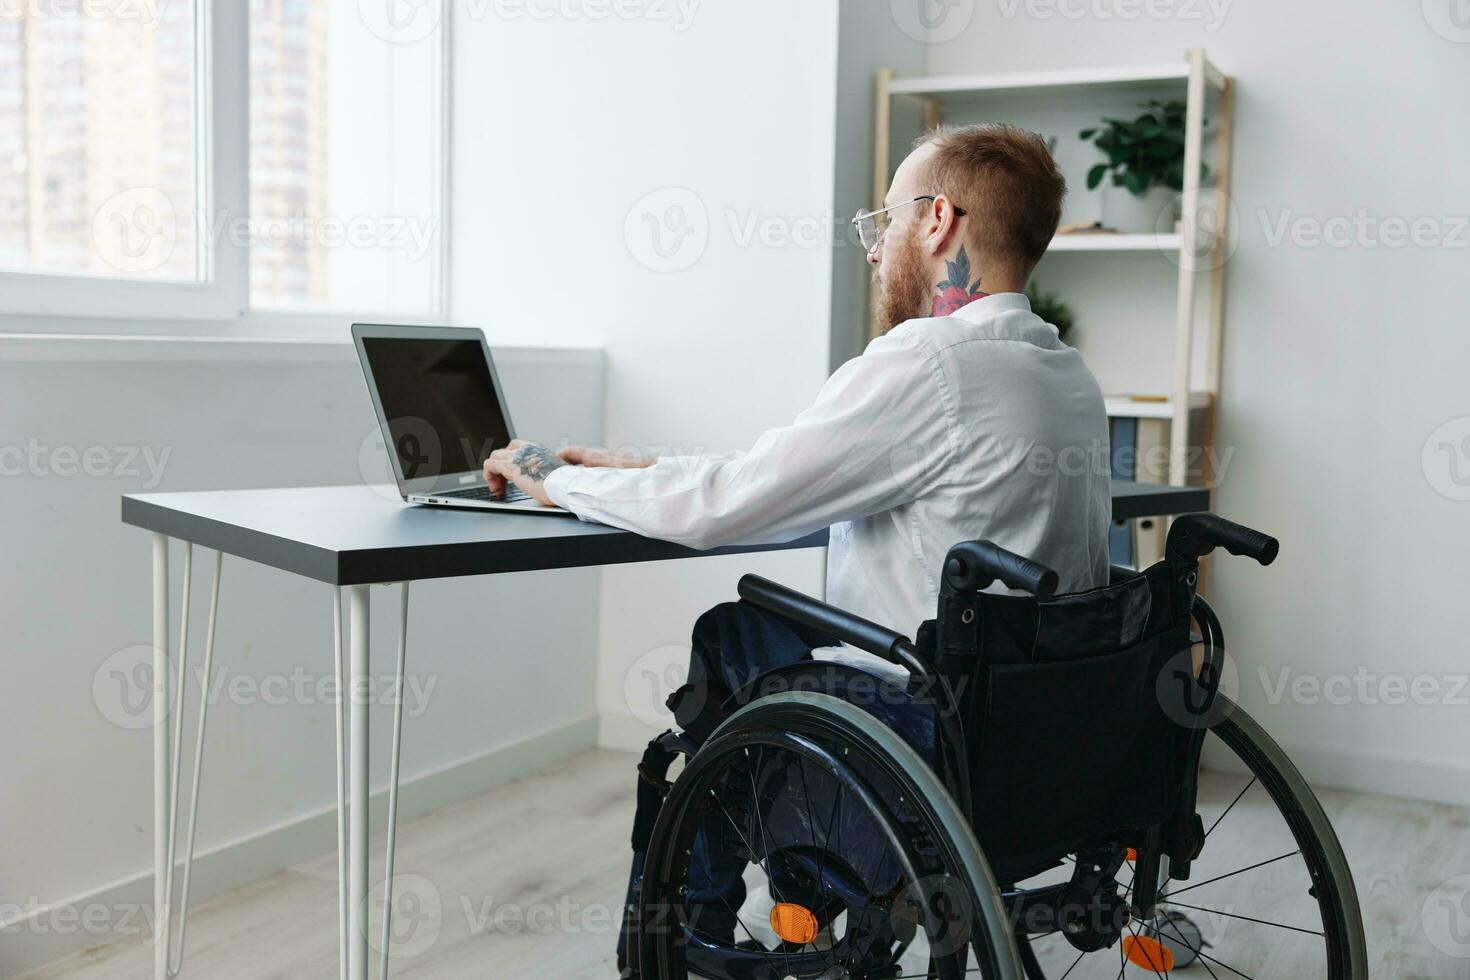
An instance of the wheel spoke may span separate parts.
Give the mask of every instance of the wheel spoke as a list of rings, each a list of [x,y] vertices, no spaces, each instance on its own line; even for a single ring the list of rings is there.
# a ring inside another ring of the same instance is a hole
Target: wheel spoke
[[[875,849],[873,860],[874,864],[866,880],[869,890],[856,924],[852,921],[851,910],[849,910],[849,921],[847,926],[849,933],[855,933],[861,931],[858,927],[865,923],[868,914],[874,907],[874,901],[876,897],[871,890],[873,881],[875,880],[886,849]],[[849,955],[844,957],[843,962],[844,968],[850,973],[852,969],[851,949]]]
[[[1239,914],[1227,912],[1221,910],[1197,906],[1161,899],[1160,904],[1167,904],[1241,920],[1325,938],[1324,933],[1317,931]]]
[[[766,861],[764,867],[770,886],[772,896],[779,902],[786,901],[777,888],[773,868],[773,857],[764,826],[759,797],[754,776],[755,769],[759,767],[758,762],[756,766],[751,768],[748,773],[750,779],[752,794],[752,808],[756,821],[757,830],[764,849]],[[763,762],[764,746],[760,750],[760,761]],[[746,755],[748,761],[749,757],[748,751]]]
[[[816,879],[813,886],[813,897],[820,896],[827,849],[825,842],[819,847],[816,837],[816,822],[811,806],[811,797],[806,776],[804,758],[798,755],[797,759],[801,778],[803,798],[808,820],[808,825],[811,838],[811,845],[817,856],[817,868]]]
[[[1193,946],[1185,938],[1177,926],[1166,915],[1165,920],[1172,926],[1181,943],[1198,957],[1200,962],[1215,980],[1219,980],[1218,976],[1210,968],[1208,964],[1212,962],[1247,980],[1254,980],[1249,975]]]
[[[1158,902],[1164,902],[1174,895],[1184,893],[1200,887],[1280,861],[1290,857],[1300,855],[1300,850],[1283,854],[1273,858],[1212,878],[1167,893],[1159,898]]]
[[[1179,927],[1175,924],[1170,916],[1166,915],[1162,917],[1166,923],[1170,926],[1181,943],[1192,952],[1194,953],[1197,958],[1202,957],[1202,951],[1190,944],[1183,934]],[[1207,962],[1202,958],[1198,960],[1214,980],[1219,980],[1219,979]]]
[[[1214,963],[1246,980],[1255,980],[1250,975],[1246,974],[1230,965],[1206,953],[1202,950],[1198,950],[1197,953],[1202,960],[1207,960]]]
[[[1086,954],[1085,950],[1080,952],[1076,959],[1072,963],[1061,977],[1060,980],[1066,980],[1066,977],[1070,975]]]
[[[1209,836],[1240,800],[1257,782],[1257,778],[1253,776],[1249,783],[1245,786],[1229,805],[1211,825],[1205,834],[1203,840],[1207,840]]]
[[[710,790],[711,797],[729,822],[736,833],[740,838],[742,845],[746,847],[747,851],[753,855],[754,850],[740,829],[739,825],[729,813],[713,789]],[[759,941],[750,931],[739,917],[738,912],[730,910],[735,919],[757,945],[761,945]],[[771,889],[773,893],[775,889],[774,882],[770,875],[769,868],[765,868],[768,879],[771,883]],[[720,893],[721,900],[728,910],[730,909],[728,900]],[[783,951],[783,961],[789,965],[789,959]],[[758,861],[756,866],[761,867]]]
[[[778,889],[774,873],[774,856],[765,830],[759,796],[755,779],[755,771],[763,765],[765,747],[761,746],[757,764],[748,771],[752,792],[752,808],[754,812],[758,831],[764,848],[766,860],[764,868],[767,877],[770,896],[778,902],[786,901]],[[780,949],[787,972],[790,973],[788,945],[782,940]],[[748,750],[746,756],[748,761],[749,757]]]
[[[721,812],[725,815],[727,820],[735,831],[742,844],[750,854],[754,855],[754,848],[752,847],[737,823],[724,806],[723,803],[712,788],[709,793]]]

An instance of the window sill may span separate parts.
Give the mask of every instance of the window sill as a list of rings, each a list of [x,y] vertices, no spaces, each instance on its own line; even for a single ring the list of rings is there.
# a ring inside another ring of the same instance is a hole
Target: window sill
[[[301,363],[356,363],[356,354],[345,322],[330,335],[317,329],[301,335],[255,333],[202,335],[125,333],[50,332],[13,332],[0,328],[0,363],[21,362],[135,362],[250,363],[286,362]],[[604,356],[601,350],[587,348],[500,346],[491,343],[498,363],[505,364],[525,362],[568,364],[601,363]]]

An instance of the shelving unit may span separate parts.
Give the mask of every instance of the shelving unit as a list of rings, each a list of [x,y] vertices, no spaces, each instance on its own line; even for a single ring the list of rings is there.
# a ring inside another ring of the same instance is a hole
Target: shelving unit
[[[998,105],[1044,108],[1062,103],[1114,105],[1119,115],[1145,98],[1179,99],[1186,103],[1183,191],[1180,197],[1181,219],[1174,234],[1083,233],[1056,237],[1048,253],[1098,253],[1097,262],[1112,261],[1104,253],[1156,253],[1176,263],[1173,332],[1160,322],[1158,343],[1172,343],[1170,374],[1140,393],[1164,396],[1163,401],[1109,397],[1109,416],[1169,420],[1169,483],[1185,485],[1191,445],[1191,428],[1198,428],[1196,446],[1205,447],[1212,443],[1219,392],[1224,280],[1233,81],[1208,61],[1202,49],[1192,49],[1177,63],[1105,68],[900,78],[890,68],[879,71],[876,82],[873,207],[880,207],[892,175],[895,107],[918,114],[920,128],[927,131],[945,121],[972,122],[987,120],[987,108]],[[1205,120],[1209,98],[1214,97],[1212,185],[1201,185],[1200,164],[1205,158]],[[1201,221],[1202,204],[1212,204],[1217,221]],[[1207,278],[1209,293],[1202,304],[1196,300],[1201,278]],[[875,303],[871,328],[874,335],[880,330]],[[1025,127],[1026,118],[1006,118]],[[1204,327],[1197,339],[1197,323]]]
[[[1050,252],[1175,251],[1181,247],[1182,236],[1178,234],[1114,233],[1079,233],[1055,237],[1049,247]]]

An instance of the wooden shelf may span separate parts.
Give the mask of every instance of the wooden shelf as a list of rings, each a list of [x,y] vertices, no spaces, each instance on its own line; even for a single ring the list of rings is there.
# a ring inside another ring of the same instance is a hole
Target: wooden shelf
[[[1099,107],[1150,99],[1178,100],[1185,104],[1183,143],[1183,185],[1178,202],[1180,218],[1172,233],[1112,234],[1087,233],[1054,237],[1047,252],[1149,254],[1181,258],[1174,281],[1172,349],[1172,371],[1133,391],[1144,395],[1168,394],[1167,401],[1138,401],[1125,394],[1106,398],[1107,414],[1115,418],[1170,420],[1189,411],[1204,410],[1203,439],[1212,440],[1215,399],[1206,391],[1192,391],[1191,378],[1206,389],[1219,390],[1225,264],[1210,266],[1207,284],[1183,254],[1184,245],[1201,235],[1201,196],[1214,193],[1214,188],[1201,186],[1200,174],[1206,147],[1206,116],[1210,117],[1215,156],[1210,166],[1220,191],[1228,193],[1233,94],[1231,81],[1196,47],[1175,63],[900,78],[888,67],[876,75],[872,207],[881,207],[892,172],[895,103],[904,102],[901,118],[907,126],[918,106],[922,130],[932,130],[949,118],[960,123],[995,118],[1024,120],[1030,114],[1054,121]],[[1170,478],[1182,483],[1191,425],[1168,425]],[[878,337],[883,327],[874,307],[870,309],[870,331]],[[1206,303],[1196,303],[1198,291],[1209,288]]]
[[[1174,415],[1173,403],[1169,401],[1137,400],[1127,395],[1105,395],[1105,410],[1108,418],[1172,419]],[[1191,391],[1189,398],[1189,408],[1193,410],[1206,408],[1210,406],[1212,399],[1210,393],[1203,391]]]
[[[1153,251],[1176,252],[1181,248],[1182,239],[1179,234],[1162,234],[1144,233],[1138,234],[1116,233],[1081,233],[1055,236],[1048,248],[1048,252],[1101,252],[1124,251]]]
[[[1107,85],[1145,85],[1163,82],[1188,82],[1188,64],[1182,62],[1171,64],[1142,66],[963,75],[894,78],[889,88],[891,94],[938,96],[952,94],[986,92],[1016,92],[1032,90]]]

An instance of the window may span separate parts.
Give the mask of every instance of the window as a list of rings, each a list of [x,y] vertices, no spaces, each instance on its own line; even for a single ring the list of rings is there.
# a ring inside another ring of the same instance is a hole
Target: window
[[[338,309],[425,313],[435,310],[441,265],[440,176],[443,170],[439,82],[443,72],[437,36],[397,35],[367,18],[372,8],[355,0],[250,0],[250,305],[257,309]]]
[[[114,11],[103,17],[97,5],[28,2],[2,5],[0,19],[0,270],[177,281],[198,280],[201,269],[196,238],[195,69],[194,16],[187,2]]]
[[[447,3],[423,0],[410,32],[361,0],[0,0],[0,313],[245,322],[322,313],[436,315],[443,306],[445,262]]]

